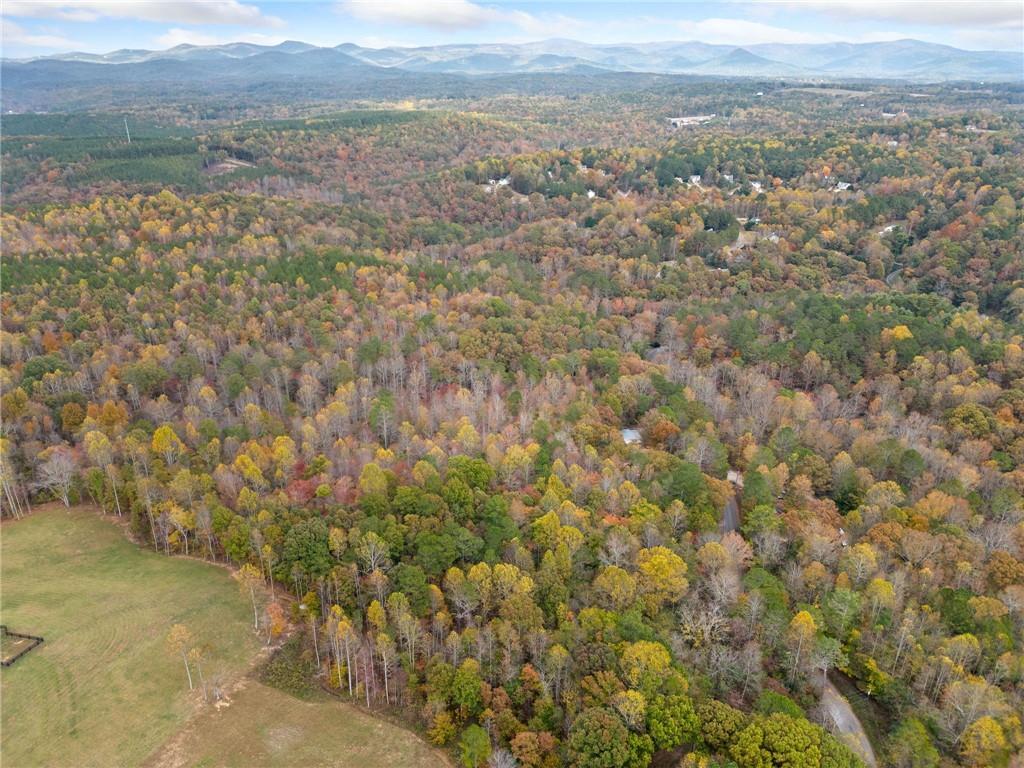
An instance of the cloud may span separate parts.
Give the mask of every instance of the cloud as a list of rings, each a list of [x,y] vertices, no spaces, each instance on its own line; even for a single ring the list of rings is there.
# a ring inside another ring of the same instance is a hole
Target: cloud
[[[161,48],[171,48],[184,44],[199,46],[210,46],[241,42],[262,45],[276,45],[284,41],[286,37],[266,35],[258,33],[242,34],[235,34],[227,36],[220,36],[197,30],[180,28],[172,28],[154,39],[155,44]]]
[[[40,18],[54,18],[66,21],[89,22],[104,18],[132,19],[142,21],[188,24],[210,24],[279,27],[285,24],[280,18],[264,15],[258,6],[242,3],[237,0],[205,0],[198,2],[191,0],[85,0],[48,2],[44,0],[6,0],[2,9],[5,16]]]
[[[377,0],[344,0],[337,5],[339,10],[361,20],[376,23],[388,23],[419,26],[444,30],[456,30],[477,28],[501,20],[505,13],[499,9],[489,8],[464,0],[443,0],[439,2],[428,2],[424,0],[390,0],[384,3]]]
[[[808,33],[763,23],[732,18],[710,18],[699,21],[678,21],[675,26],[686,39],[715,44],[752,45],[764,43],[817,43],[828,42],[839,39],[828,34],[816,33]]]
[[[1024,38],[1020,29],[969,28],[965,27],[956,29],[953,33],[953,44],[959,47],[970,50],[998,50],[1020,52],[1024,49]]]
[[[474,29],[494,24],[511,25],[532,34],[539,34],[557,29],[564,17],[538,17],[524,11],[485,6],[465,0],[342,0],[335,5],[338,11],[360,20],[372,23],[414,26],[449,32]]]
[[[846,35],[836,35],[825,32],[805,32],[758,22],[753,22],[740,18],[706,18],[695,22],[676,22],[675,27],[685,39],[720,45],[758,45],[762,43],[839,43],[876,42],[884,40],[897,40],[907,36],[888,31],[856,36]]]
[[[423,45],[422,40],[408,39],[404,39],[387,36],[375,35],[371,34],[352,37],[351,42],[361,47],[373,49],[396,48],[415,48]]]
[[[10,20],[4,19],[2,26],[2,41],[5,46],[21,46],[34,48],[55,49],[72,49],[82,47],[80,43],[60,35],[44,34],[36,34],[32,33]]]
[[[899,29],[903,36],[949,44],[968,49],[996,49],[1020,51],[1024,48],[1024,7],[1019,0],[852,0],[799,0],[784,4],[792,10],[817,12],[848,23],[870,22],[887,23]]]
[[[1024,27],[1024,11],[1019,0],[808,0],[788,4],[795,9],[818,11],[837,17],[849,19],[899,22],[909,24],[957,27],[967,25],[974,27],[995,26],[1005,28]]]

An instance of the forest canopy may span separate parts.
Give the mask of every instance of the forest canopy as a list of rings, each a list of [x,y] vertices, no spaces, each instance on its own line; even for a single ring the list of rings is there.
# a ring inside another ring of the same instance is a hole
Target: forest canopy
[[[278,596],[256,599],[258,583],[293,597],[310,674],[337,693],[401,717],[470,766],[647,766],[832,767],[861,765],[865,757],[834,732],[821,692],[833,679],[856,691],[878,764],[909,768],[1005,766],[1024,745],[1021,721],[1024,659],[1024,141],[1018,101],[973,93],[912,95],[894,84],[844,97],[784,87],[696,83],[646,86],[645,93],[503,94],[371,105],[291,102],[273,109],[206,105],[201,115],[173,101],[128,119],[140,123],[129,146],[108,113],[5,116],[1,404],[3,513],[18,517],[38,502],[92,503],[128,522],[141,546],[231,563],[252,596],[257,628],[278,626],[285,610]],[[682,110],[721,116],[704,126],[672,130],[664,118]],[[914,104],[886,118],[890,103]]]

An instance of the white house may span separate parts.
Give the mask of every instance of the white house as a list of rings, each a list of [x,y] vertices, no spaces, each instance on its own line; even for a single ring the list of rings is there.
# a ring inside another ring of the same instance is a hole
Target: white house
[[[715,118],[717,114],[711,114],[673,117],[666,118],[671,128],[676,129],[682,127],[697,125],[707,122]]]

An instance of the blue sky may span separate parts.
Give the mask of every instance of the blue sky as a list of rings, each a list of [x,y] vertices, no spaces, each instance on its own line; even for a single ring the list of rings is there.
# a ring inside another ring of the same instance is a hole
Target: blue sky
[[[742,45],[771,42],[877,41],[909,37],[971,49],[1024,49],[1024,2],[1017,0],[804,0],[673,2],[475,2],[471,0],[333,0],[329,2],[254,2],[247,0],[3,0],[3,56],[24,57],[76,50],[104,52],[120,48],[167,48],[181,43],[212,44],[242,40],[270,44],[292,39],[325,46],[351,42],[374,47],[475,42],[519,42],[563,37],[599,43],[687,40]]]

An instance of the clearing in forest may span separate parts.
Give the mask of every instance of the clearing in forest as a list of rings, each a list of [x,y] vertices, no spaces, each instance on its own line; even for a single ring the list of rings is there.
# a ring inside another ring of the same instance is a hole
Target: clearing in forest
[[[197,561],[164,557],[130,543],[119,527],[86,508],[71,509],[53,506],[41,509],[22,520],[4,523],[0,540],[0,596],[5,624],[45,637],[45,642],[0,673],[2,701],[2,751],[4,764],[24,768],[39,766],[136,766],[180,728],[195,711],[200,694],[190,694],[181,659],[170,655],[165,640],[172,624],[185,624],[203,647],[205,676],[230,678],[247,668],[261,643],[251,630],[251,608],[225,569]]]

